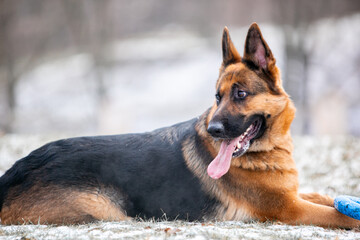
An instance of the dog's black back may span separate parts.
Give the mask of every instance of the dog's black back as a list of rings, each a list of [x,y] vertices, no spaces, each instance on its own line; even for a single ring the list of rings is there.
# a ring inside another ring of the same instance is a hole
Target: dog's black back
[[[35,185],[55,186],[83,191],[98,189],[105,192],[111,201],[123,209],[128,216],[138,216],[148,218],[160,218],[197,220],[202,218],[206,212],[214,206],[215,200],[203,192],[199,181],[188,169],[183,158],[182,148],[185,138],[196,137],[195,125],[196,119],[166,128],[159,129],[148,133],[93,137],[86,137],[67,139],[50,143],[34,151],[24,158],[20,160],[0,178],[0,206],[2,206],[9,189],[18,186],[16,191],[20,194]]]

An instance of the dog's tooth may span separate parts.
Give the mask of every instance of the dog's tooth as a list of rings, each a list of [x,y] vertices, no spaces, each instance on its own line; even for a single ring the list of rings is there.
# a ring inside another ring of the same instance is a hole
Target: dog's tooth
[[[252,129],[252,125],[250,125],[250,127],[246,130],[246,134],[248,134]]]

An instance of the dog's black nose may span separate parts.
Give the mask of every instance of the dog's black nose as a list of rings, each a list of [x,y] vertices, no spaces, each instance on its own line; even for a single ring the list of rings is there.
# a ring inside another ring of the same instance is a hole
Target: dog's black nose
[[[219,121],[210,121],[207,129],[208,133],[212,135],[214,137],[224,137],[225,129],[224,130],[224,125]]]

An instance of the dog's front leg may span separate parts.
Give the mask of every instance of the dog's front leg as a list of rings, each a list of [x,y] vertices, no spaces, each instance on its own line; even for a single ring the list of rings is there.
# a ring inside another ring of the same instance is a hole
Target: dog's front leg
[[[313,203],[298,197],[292,201],[280,215],[280,221],[289,224],[298,224],[315,225],[323,227],[336,228],[344,228],[348,229],[360,227],[360,221],[349,217],[339,212],[333,207]]]
[[[332,207],[334,206],[334,199],[327,195],[322,195],[318,193],[300,193],[299,196],[303,199],[309,201],[313,203],[324,205]]]

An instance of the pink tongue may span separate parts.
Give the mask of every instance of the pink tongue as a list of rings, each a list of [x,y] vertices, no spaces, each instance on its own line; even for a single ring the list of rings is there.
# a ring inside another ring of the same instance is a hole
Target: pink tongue
[[[232,155],[235,149],[238,142],[239,142],[239,138],[234,138],[236,139],[228,140],[223,140],[218,154],[214,160],[210,163],[207,169],[207,172],[210,177],[214,179],[218,179],[228,172],[231,164]]]

